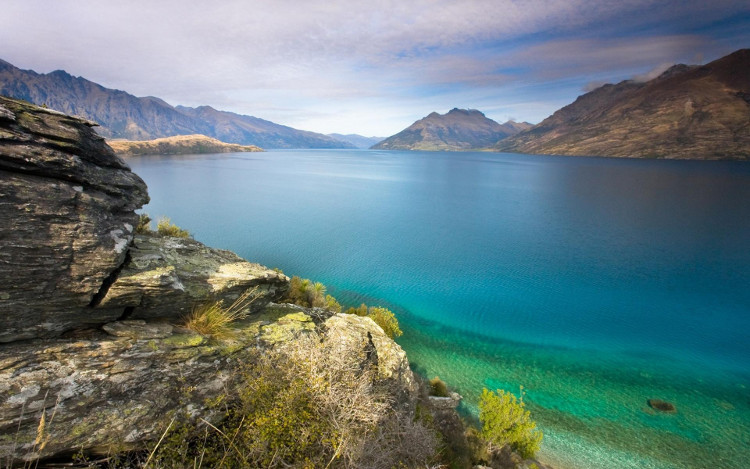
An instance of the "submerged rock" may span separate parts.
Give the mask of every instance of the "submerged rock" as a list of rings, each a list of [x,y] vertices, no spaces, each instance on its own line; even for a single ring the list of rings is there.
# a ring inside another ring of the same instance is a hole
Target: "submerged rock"
[[[663,400],[657,399],[648,399],[647,404],[652,408],[658,411],[666,413],[676,413],[677,411],[675,405],[669,402]]]

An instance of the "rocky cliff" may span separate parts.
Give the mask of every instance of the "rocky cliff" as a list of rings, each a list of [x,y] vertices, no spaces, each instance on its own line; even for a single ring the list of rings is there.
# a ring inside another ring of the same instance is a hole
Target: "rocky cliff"
[[[529,123],[518,123],[509,121],[504,124],[500,124],[488,118],[481,112],[473,109],[467,110],[455,108],[443,115],[434,112],[414,123],[402,131],[374,145],[372,149],[398,150],[455,151],[487,148],[508,137],[531,127]]]
[[[562,108],[533,128],[498,143],[494,149],[514,152],[548,154],[683,159],[750,159],[750,49],[744,49],[702,66],[675,65],[658,77],[647,82],[624,81],[617,84],[608,84],[581,96],[573,103]]]
[[[405,354],[371,319],[272,303],[284,296],[290,281],[284,274],[243,260],[231,252],[213,249],[193,240],[135,233],[136,209],[148,200],[146,186],[91,129],[92,123],[7,98],[0,98],[0,279],[0,445],[0,460],[5,468],[49,458],[70,458],[73,453],[112,456],[131,449],[151,447],[178,416],[211,426],[226,418],[228,396],[238,395],[244,366],[273,351],[283,358],[307,347],[324,357],[335,357],[350,377],[333,384],[361,383],[365,391],[376,384],[388,392],[381,400],[411,421],[417,388]],[[250,289],[255,297],[243,320],[233,323],[229,337],[221,340],[185,328],[185,316],[199,305],[219,301],[230,302]],[[335,406],[352,396],[335,394]]]

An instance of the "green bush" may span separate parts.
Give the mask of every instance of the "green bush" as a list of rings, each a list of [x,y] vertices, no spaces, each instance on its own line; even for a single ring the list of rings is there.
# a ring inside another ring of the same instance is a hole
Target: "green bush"
[[[186,230],[182,229],[176,225],[172,223],[168,217],[163,217],[158,220],[157,225],[157,232],[160,236],[164,236],[184,238],[188,238],[192,235]]]
[[[443,397],[448,397],[449,394],[446,383],[436,376],[429,381],[430,387],[430,393],[432,396]]]
[[[286,302],[305,307],[319,307],[337,313],[341,312],[341,306],[333,296],[326,294],[326,289],[325,285],[319,282],[313,282],[308,279],[303,279],[297,276],[293,276],[290,282],[290,287],[285,300]]]
[[[389,309],[381,307],[373,307],[369,309],[367,316],[371,318],[374,322],[380,326],[388,337],[393,338],[401,336],[403,333],[400,328],[396,317]]]
[[[147,234],[152,232],[150,224],[152,220],[148,214],[142,213],[144,214],[139,214],[139,218],[136,226],[135,231],[138,234]]]
[[[352,307],[348,308],[345,312],[345,314],[352,314],[360,316],[367,316],[368,310],[368,306],[367,308],[366,304],[362,303],[359,307]]]
[[[492,446],[501,447],[508,444],[524,458],[530,458],[539,450],[543,436],[542,432],[536,429],[536,423],[531,419],[529,411],[525,409],[524,401],[511,393],[500,390],[492,392],[485,388],[482,393],[479,404],[482,437]]]

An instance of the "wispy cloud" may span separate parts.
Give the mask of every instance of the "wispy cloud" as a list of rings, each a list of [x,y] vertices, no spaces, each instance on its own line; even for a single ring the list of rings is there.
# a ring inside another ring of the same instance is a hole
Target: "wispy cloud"
[[[537,121],[554,111],[558,103],[573,100],[588,81],[617,80],[648,72],[656,65],[688,60],[702,53],[707,59],[750,44],[750,9],[745,2],[689,0],[681,1],[629,0],[594,2],[579,0],[432,0],[360,2],[329,0],[299,0],[194,2],[181,0],[106,2],[90,0],[8,0],[3,5],[5,23],[0,30],[0,58],[44,73],[59,68],[104,84],[140,95],[156,95],[174,104],[206,104],[312,130],[351,132],[386,135],[408,125],[417,112],[439,110],[442,105],[508,110],[521,120]]]

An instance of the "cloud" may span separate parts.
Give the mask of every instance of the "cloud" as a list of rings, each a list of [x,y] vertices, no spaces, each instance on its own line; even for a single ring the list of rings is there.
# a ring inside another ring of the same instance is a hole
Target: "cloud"
[[[347,125],[330,131],[358,131],[351,127],[413,114],[403,108],[409,104],[419,111],[450,103],[450,107],[507,108],[518,103],[534,103],[533,109],[570,99],[588,81],[621,79],[650,71],[655,64],[686,60],[698,53],[714,58],[732,43],[714,23],[749,15],[747,5],[732,0],[684,1],[627,0],[595,2],[580,0],[430,0],[361,2],[306,0],[196,2],[180,0],[105,2],[90,0],[7,0],[3,6],[5,23],[0,30],[0,57],[19,66],[45,72],[60,68],[108,86],[141,95],[156,95],[173,104],[207,105],[300,126],[322,121],[320,111],[329,117],[329,125]],[[726,30],[746,39],[747,22],[737,20]],[[519,108],[512,112],[522,120],[533,119]],[[362,128],[361,132],[382,134],[383,130]],[[349,114],[335,124],[336,112]],[[509,100],[499,104],[491,99]]]

